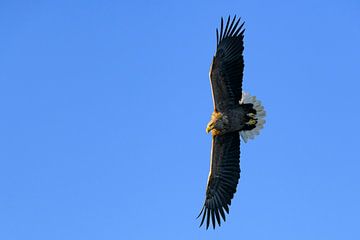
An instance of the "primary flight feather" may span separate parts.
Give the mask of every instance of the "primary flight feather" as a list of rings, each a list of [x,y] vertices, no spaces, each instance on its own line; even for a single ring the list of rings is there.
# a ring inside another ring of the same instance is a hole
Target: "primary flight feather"
[[[210,121],[207,126],[206,131],[212,133],[211,165],[206,190],[205,202],[199,216],[202,216],[200,226],[206,223],[206,229],[211,223],[214,229],[216,224],[221,225],[221,219],[226,220],[225,212],[229,214],[229,208],[232,199],[235,193],[240,176],[240,135],[245,142],[256,136],[261,128],[263,128],[265,113],[264,109],[260,102],[253,96],[242,92],[242,82],[244,66],[243,51],[244,28],[243,27],[244,23],[240,24],[240,20],[235,17],[231,20],[229,15],[225,27],[223,19],[221,17],[220,31],[216,28],[217,45],[217,49],[210,68],[210,78],[214,109]]]

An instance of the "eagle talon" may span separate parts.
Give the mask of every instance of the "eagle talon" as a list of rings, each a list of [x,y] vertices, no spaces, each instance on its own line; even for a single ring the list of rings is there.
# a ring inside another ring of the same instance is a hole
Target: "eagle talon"
[[[246,123],[249,125],[256,125],[257,121],[255,119],[251,119]]]

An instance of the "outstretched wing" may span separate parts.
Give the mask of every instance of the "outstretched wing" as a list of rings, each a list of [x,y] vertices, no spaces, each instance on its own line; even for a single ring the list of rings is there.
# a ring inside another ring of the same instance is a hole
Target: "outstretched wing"
[[[210,76],[212,91],[214,107],[216,111],[224,112],[223,111],[239,104],[242,96],[242,82],[244,65],[243,54],[243,34],[245,30],[243,28],[244,22],[239,27],[240,17],[236,22],[236,15],[230,23],[230,16],[229,16],[224,30],[223,18],[221,18],[220,35],[218,29],[216,30],[217,36],[217,49],[210,68]]]
[[[206,192],[206,197],[204,205],[198,217],[202,216],[201,227],[206,218],[206,228],[208,228],[210,224],[210,217],[214,229],[216,224],[215,219],[220,227],[221,222],[220,215],[224,221],[226,220],[224,210],[229,213],[229,206],[234,195],[240,176],[240,140],[238,131],[225,134],[213,136],[211,158],[211,163]]]

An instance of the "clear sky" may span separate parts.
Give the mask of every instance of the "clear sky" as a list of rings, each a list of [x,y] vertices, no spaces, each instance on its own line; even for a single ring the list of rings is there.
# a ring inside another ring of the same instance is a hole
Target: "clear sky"
[[[360,115],[360,4],[359,0],[295,1],[142,1],[1,1],[0,9],[0,240],[48,240],[215,239],[272,239],[276,240],[319,239],[360,239],[360,157],[359,153]],[[268,112],[266,127],[257,139],[241,146],[241,179],[226,223],[216,230],[199,229],[197,216],[203,203],[209,166],[211,137],[204,132],[212,110],[208,72],[216,41],[215,32],[221,16],[240,15],[246,21],[244,89],[262,100]]]

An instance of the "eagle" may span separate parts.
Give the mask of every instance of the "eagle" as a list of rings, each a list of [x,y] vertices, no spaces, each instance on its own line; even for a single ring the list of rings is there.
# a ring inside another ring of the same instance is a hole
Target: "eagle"
[[[215,55],[212,61],[209,74],[211,86],[214,109],[209,123],[206,128],[207,133],[211,132],[212,136],[211,161],[209,174],[206,188],[205,201],[198,218],[202,216],[200,228],[206,220],[206,228],[207,230],[211,222],[214,230],[217,224],[221,226],[221,219],[226,222],[225,211],[228,215],[230,205],[236,190],[240,176],[240,137],[245,142],[255,137],[263,127],[265,120],[265,110],[261,103],[256,97],[242,91],[242,84],[244,65],[243,53],[244,47],[244,22],[240,24],[241,17],[237,19],[235,15],[231,20],[228,16],[225,28],[223,18],[221,18],[220,31],[216,29],[217,46]]]

